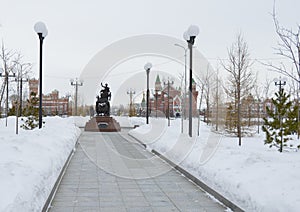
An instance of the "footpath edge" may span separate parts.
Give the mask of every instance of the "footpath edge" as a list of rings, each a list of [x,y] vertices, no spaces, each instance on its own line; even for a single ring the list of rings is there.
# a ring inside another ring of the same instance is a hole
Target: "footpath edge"
[[[192,174],[187,171],[182,167],[180,165],[176,164],[166,157],[157,151],[153,149],[152,150],[151,152],[159,157],[163,160],[165,161],[172,167],[181,173],[186,177],[197,185],[205,191],[210,194],[219,201],[230,209],[235,212],[244,212],[244,210],[242,209],[234,203],[223,196],[218,192],[213,189],[200,180]],[[147,149],[147,145],[132,135],[128,134],[131,137],[141,144],[145,149]]]
[[[71,160],[73,156],[76,151],[77,147],[79,143],[79,136],[74,146],[70,152],[70,153],[64,165],[61,170],[59,175],[48,197],[42,209],[42,212],[47,212],[50,208],[51,204],[59,186],[67,168],[68,167]]]

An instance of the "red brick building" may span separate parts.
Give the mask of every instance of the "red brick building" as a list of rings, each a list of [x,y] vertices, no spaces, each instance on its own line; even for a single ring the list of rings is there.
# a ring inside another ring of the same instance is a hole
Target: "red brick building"
[[[155,83],[155,90],[152,98],[150,98],[150,105],[151,115],[155,117],[156,110],[162,112],[167,116],[168,112],[168,102],[169,104],[170,116],[174,116],[181,115],[182,112],[181,107],[181,100],[182,102],[181,95],[181,88],[176,88],[171,84],[173,83],[169,83],[169,87],[167,82],[163,83],[160,80],[160,79],[159,75],[157,75]],[[192,93],[193,96],[192,101],[193,115],[196,116],[197,114],[197,103],[198,91],[196,91],[196,84],[193,80]],[[187,94],[187,98],[185,99],[186,111],[186,115],[188,112],[189,98]],[[168,95],[169,92],[169,97]]]
[[[49,94],[45,95],[43,93],[42,98],[42,107],[44,111],[45,115],[70,115],[71,113],[71,107],[69,107],[69,98],[67,97],[59,97],[59,91],[55,90]],[[29,81],[29,93],[33,92],[37,94],[37,96],[39,95],[38,91],[38,87],[39,81],[40,80],[32,79],[30,80]]]
[[[29,95],[32,91],[33,92],[38,96],[39,95],[38,88],[39,84],[39,80],[35,79],[30,79],[29,82]]]

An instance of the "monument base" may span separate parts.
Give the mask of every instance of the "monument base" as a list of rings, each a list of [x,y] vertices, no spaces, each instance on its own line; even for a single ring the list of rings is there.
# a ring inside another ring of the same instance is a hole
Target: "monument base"
[[[84,131],[96,132],[116,132],[121,131],[121,129],[120,125],[114,118],[107,116],[97,116],[95,117],[94,117],[86,123]]]

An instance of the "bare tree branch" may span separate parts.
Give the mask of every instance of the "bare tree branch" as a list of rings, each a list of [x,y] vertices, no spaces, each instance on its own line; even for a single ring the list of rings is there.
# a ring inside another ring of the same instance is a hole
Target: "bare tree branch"
[[[282,62],[276,65],[275,65],[271,63],[263,64],[268,66],[274,71],[282,74],[298,82],[300,82],[300,25],[297,25],[297,29],[296,30],[290,29],[288,29],[280,25],[276,13],[276,9],[275,4],[274,2],[272,16],[275,28],[275,31],[278,36],[279,40],[279,41],[276,48],[274,48],[275,50],[275,54],[283,57],[289,60],[291,65],[291,68],[287,68]]]

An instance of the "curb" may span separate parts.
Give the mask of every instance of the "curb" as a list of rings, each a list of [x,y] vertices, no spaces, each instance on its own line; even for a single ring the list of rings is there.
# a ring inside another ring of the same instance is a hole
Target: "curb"
[[[49,195],[42,209],[42,212],[46,212],[50,209],[51,203],[54,197],[62,179],[69,164],[75,152],[78,145],[78,139],[75,144],[75,146],[71,151],[60,173]]]
[[[174,163],[170,160],[155,150],[152,150],[153,153],[158,156],[162,159],[164,160],[177,170],[180,172],[193,182],[200,187],[205,191],[213,196],[222,203],[233,211],[238,212],[244,212],[244,210],[243,210],[235,204],[210,187],[194,176],[178,165]]]
[[[226,198],[216,191],[210,187],[193,175],[180,166],[174,163],[170,160],[155,150],[152,150],[151,152],[156,155],[160,157],[161,159],[165,161],[171,166],[175,169],[177,170],[185,176],[190,180],[200,187],[205,191],[215,197],[215,198],[233,211],[236,212],[244,212],[244,210]],[[132,135],[128,134],[129,136],[133,138],[137,141],[145,148],[147,148],[147,145],[143,143]]]

